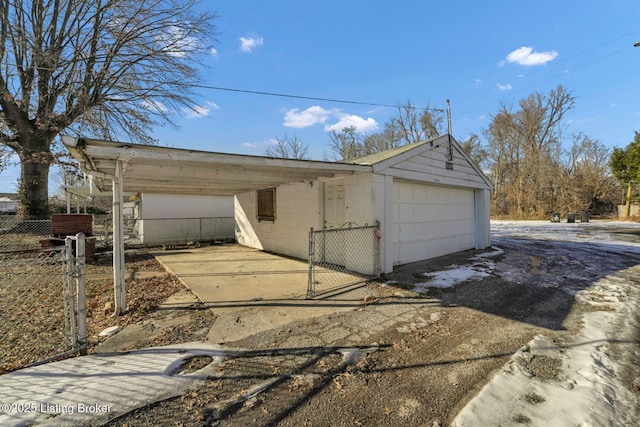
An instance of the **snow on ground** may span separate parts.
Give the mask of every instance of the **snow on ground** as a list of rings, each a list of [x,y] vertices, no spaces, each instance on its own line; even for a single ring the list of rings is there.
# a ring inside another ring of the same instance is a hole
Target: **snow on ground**
[[[486,277],[495,271],[505,278],[517,281],[523,272],[513,268],[509,265],[497,265],[489,259],[503,253],[502,247],[508,247],[512,249],[533,245],[538,247],[536,251],[547,258],[557,257],[559,261],[583,267],[587,274],[577,275],[573,272],[558,278],[562,283],[562,290],[573,295],[583,288],[579,286],[575,287],[567,286],[567,279],[581,280],[585,279],[590,280],[601,267],[599,260],[589,262],[588,256],[594,254],[602,256],[634,254],[640,256],[640,238],[630,233],[624,233],[625,230],[640,230],[640,224],[617,221],[602,221],[582,223],[552,223],[548,221],[491,221],[491,234],[493,251],[474,256],[471,260],[473,264],[464,266],[452,265],[443,271],[423,273],[430,280],[412,285],[417,292],[425,292],[430,287],[444,288],[453,286],[464,281]],[[575,249],[566,250],[562,254],[556,246],[542,247],[539,242],[561,243],[575,243]],[[546,286],[559,284],[552,281],[542,284]],[[598,244],[595,249],[587,247],[593,243]],[[530,262],[536,267],[536,260],[531,258]],[[572,253],[574,257],[568,258],[566,252]]]
[[[513,262],[492,262],[489,257],[476,257],[471,267],[454,266],[438,274],[429,273],[430,281],[418,285],[422,288],[433,286],[452,286],[461,281],[481,277],[490,273],[500,275],[507,280],[524,281],[527,274],[535,274],[545,279],[544,283],[534,283],[533,286],[552,286],[575,296],[576,300],[593,306],[593,310],[586,310],[583,315],[583,328],[577,336],[569,336],[568,341],[560,344],[540,334],[514,355],[498,374],[463,408],[452,424],[456,427],[514,425],[539,426],[635,426],[640,406],[637,396],[623,382],[622,374],[631,366],[635,376],[639,375],[632,361],[611,358],[612,344],[625,347],[628,353],[638,355],[638,332],[640,328],[636,314],[639,310],[640,234],[640,224],[623,222],[555,223],[540,221],[494,221],[492,225],[492,243],[496,246],[510,250],[508,258],[521,257],[529,271],[517,271]]]
[[[495,264],[488,259],[490,256],[494,256],[502,253],[503,251],[498,249],[491,252],[481,254],[472,258],[473,264],[464,266],[452,265],[445,270],[427,273],[422,274],[431,279],[427,282],[415,283],[413,285],[415,292],[423,293],[427,291],[429,287],[445,288],[452,287],[461,282],[474,279],[480,279],[484,277],[488,277],[495,268]]]

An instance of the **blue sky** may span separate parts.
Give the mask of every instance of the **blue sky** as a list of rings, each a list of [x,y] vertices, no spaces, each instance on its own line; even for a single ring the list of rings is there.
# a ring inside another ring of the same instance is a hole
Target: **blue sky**
[[[206,58],[206,85],[236,89],[345,100],[376,104],[395,104],[409,100],[416,106],[446,107],[446,98],[451,101],[453,135],[461,140],[473,133],[481,135],[502,102],[515,103],[535,91],[545,93],[561,84],[576,96],[575,108],[568,117],[571,127],[608,146],[627,146],[640,126],[640,48],[632,47],[640,38],[640,3],[636,0],[578,0],[522,2],[506,1],[461,1],[439,2],[356,0],[277,0],[222,0],[205,2],[204,6],[219,13],[215,23],[220,33],[210,57]],[[158,127],[153,133],[161,146],[261,155],[276,137],[295,135],[310,147],[311,158],[320,159],[328,152],[328,131],[351,123],[366,133],[378,131],[396,110],[388,107],[348,104],[205,89],[199,91],[197,114],[175,111],[180,128]],[[19,170],[12,168],[0,174],[0,191],[14,191]]]

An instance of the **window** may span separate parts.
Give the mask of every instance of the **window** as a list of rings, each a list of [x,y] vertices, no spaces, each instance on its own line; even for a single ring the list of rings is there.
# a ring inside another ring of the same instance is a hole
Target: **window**
[[[270,188],[268,189],[257,190],[257,219],[260,221],[275,221],[276,217],[276,188]]]

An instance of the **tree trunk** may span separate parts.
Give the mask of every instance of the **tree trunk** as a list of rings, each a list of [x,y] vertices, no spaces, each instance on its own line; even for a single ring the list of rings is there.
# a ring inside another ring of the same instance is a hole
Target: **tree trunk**
[[[48,192],[48,183],[51,153],[45,152],[28,155],[21,155],[21,176],[19,184],[19,197],[21,205],[20,211],[21,219],[48,219],[49,215]]]
[[[627,190],[626,202],[625,207],[625,219],[628,219],[630,215],[630,203],[632,192],[632,182],[629,182]]]

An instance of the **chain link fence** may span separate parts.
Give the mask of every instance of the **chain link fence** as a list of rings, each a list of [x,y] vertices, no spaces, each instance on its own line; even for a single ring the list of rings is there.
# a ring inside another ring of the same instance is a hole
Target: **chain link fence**
[[[113,245],[113,215],[110,213],[106,214],[93,214],[93,235],[96,241],[96,247],[103,249],[111,249]],[[138,231],[137,220],[134,215],[124,215],[123,220],[125,243],[132,245],[141,244]]]
[[[13,370],[30,364],[39,363],[79,351],[86,351],[86,305],[84,299],[84,236],[80,235],[78,239],[67,237],[60,246],[51,244],[51,221],[15,221],[7,227],[4,223],[0,233],[0,320],[0,372]]]
[[[372,226],[367,225],[354,227],[349,224],[342,228],[318,230],[311,229],[309,235],[309,274],[307,298],[311,298],[346,287],[367,281],[380,275],[379,253],[379,222]]]
[[[16,216],[12,215],[0,215],[0,252],[17,251],[42,248],[41,240],[52,237],[52,228],[50,220],[32,220],[18,221]]]

